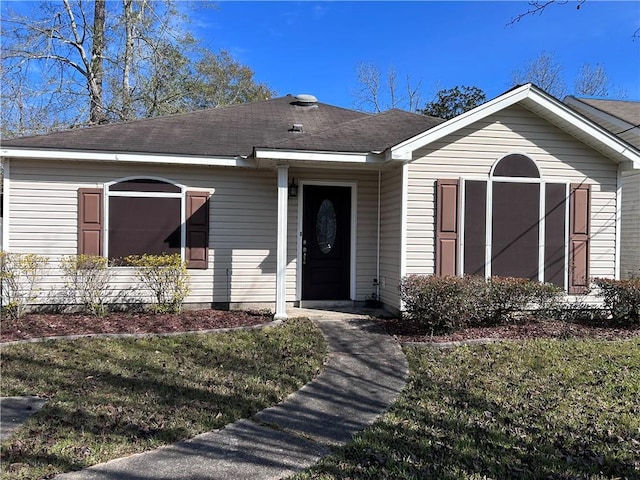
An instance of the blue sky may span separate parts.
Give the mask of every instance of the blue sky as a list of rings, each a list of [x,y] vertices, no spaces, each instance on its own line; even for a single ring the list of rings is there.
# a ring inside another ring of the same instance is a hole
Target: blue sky
[[[512,72],[535,58],[543,51],[550,52],[563,67],[567,83],[571,86],[583,63],[598,63],[605,67],[612,85],[625,92],[628,100],[640,100],[640,38],[633,39],[632,35],[640,26],[640,2],[616,2],[587,0],[578,11],[575,0],[565,5],[551,5],[540,15],[528,16],[514,25],[507,25],[514,16],[527,10],[527,2],[436,2],[424,1],[402,2],[327,1],[317,2],[252,2],[220,1],[217,8],[199,11],[194,21],[196,35],[211,48],[228,50],[236,59],[252,68],[258,81],[264,82],[281,94],[313,93],[320,101],[346,107],[354,107],[354,91],[357,87],[355,68],[362,62],[375,63],[383,73],[392,66],[402,80],[409,74],[412,85],[420,81],[423,101],[430,101],[439,89],[463,85],[481,87],[491,99],[511,87]]]

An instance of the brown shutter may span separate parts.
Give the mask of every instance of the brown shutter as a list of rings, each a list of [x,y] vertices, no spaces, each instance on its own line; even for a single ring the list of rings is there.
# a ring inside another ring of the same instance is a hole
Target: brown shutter
[[[197,269],[206,269],[208,266],[208,248],[209,226],[209,194],[205,192],[187,192],[186,197],[186,258],[188,268]]]
[[[436,223],[436,276],[456,275],[458,272],[458,228],[459,206],[459,180],[438,180],[436,183],[436,208],[437,212]]]
[[[103,190],[99,188],[82,188],[78,190],[78,254],[92,255],[103,256]]]
[[[569,248],[569,284],[568,293],[573,294],[587,293],[589,285],[589,248],[590,226],[590,185],[580,184],[572,184],[570,189]]]

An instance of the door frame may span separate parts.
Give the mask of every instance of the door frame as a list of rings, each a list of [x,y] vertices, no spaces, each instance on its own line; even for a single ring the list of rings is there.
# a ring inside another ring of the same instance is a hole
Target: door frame
[[[303,210],[305,185],[335,187],[349,187],[351,190],[351,214],[350,237],[350,286],[349,290],[350,300],[355,300],[356,296],[356,263],[357,229],[357,181],[312,180],[305,180],[299,179],[299,185],[298,206],[296,238],[296,301],[302,301],[302,270],[300,262],[302,254],[303,216]]]

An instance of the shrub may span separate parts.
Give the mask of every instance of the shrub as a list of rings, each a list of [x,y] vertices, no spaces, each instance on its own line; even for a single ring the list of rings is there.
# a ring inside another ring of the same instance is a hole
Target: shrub
[[[40,291],[39,284],[43,277],[48,263],[48,258],[34,254],[23,254],[0,251],[0,302],[3,312],[14,318],[19,318],[25,313],[27,305],[37,300]]]
[[[615,280],[603,278],[594,278],[593,282],[599,290],[600,295],[603,297],[603,304],[610,314],[613,321],[618,323],[634,325],[640,325],[640,278],[634,278],[627,280]]]
[[[108,268],[107,259],[100,256],[86,255],[82,254],[66,256],[61,259],[61,267],[65,275],[67,286],[74,294],[74,300],[78,301],[83,307],[86,312],[94,315],[101,316],[107,313],[107,307],[106,305],[111,289],[109,285],[111,278],[111,272]]]
[[[563,290],[551,284],[541,284],[532,280],[507,277],[493,277],[488,280],[478,276],[468,276],[463,278],[454,276],[443,277],[411,275],[404,278],[400,288],[407,315],[432,333],[436,331],[451,331],[469,326],[478,326],[497,325],[516,322],[520,317],[527,313],[542,315],[554,310],[560,302]]]
[[[155,301],[154,310],[158,313],[177,313],[181,311],[183,303],[189,292],[189,275],[186,267],[186,263],[182,261],[179,254],[145,255],[139,256],[129,256],[125,258],[127,264],[136,267],[135,272],[136,277],[146,289],[150,291]]]
[[[531,313],[537,316],[544,316],[555,309],[560,302],[563,290],[551,284],[545,284],[527,279],[511,277],[499,277],[495,276],[486,281],[480,277],[470,278],[469,282],[473,287],[470,293],[476,302],[474,321],[480,325],[500,325],[516,322],[523,314]]]
[[[401,296],[407,316],[417,322],[432,333],[441,331],[445,332],[458,329],[467,324],[467,317],[469,313],[468,299],[466,295],[465,280],[459,277],[451,276],[440,277],[432,276],[410,275],[402,279],[400,287]]]

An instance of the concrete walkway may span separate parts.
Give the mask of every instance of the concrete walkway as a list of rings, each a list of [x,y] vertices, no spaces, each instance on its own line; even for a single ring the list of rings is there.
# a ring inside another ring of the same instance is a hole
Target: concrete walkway
[[[392,404],[404,386],[408,369],[406,360],[398,344],[365,317],[354,314],[295,309],[289,312],[291,316],[304,316],[313,320],[322,331],[329,345],[329,354],[325,369],[318,377],[278,405],[260,412],[251,419],[240,420],[220,429],[165,447],[100,464],[81,471],[58,475],[57,480],[98,479],[140,480],[145,479],[261,479],[280,479],[311,466],[322,457],[330,453],[330,446],[347,443],[354,434],[369,425]]]

